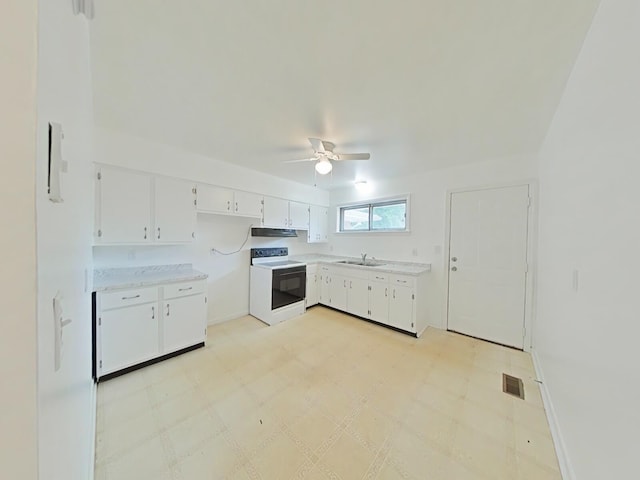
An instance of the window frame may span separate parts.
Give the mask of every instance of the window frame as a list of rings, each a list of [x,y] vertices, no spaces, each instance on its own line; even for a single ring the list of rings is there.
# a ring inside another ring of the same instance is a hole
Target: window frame
[[[398,233],[403,233],[410,232],[410,195],[395,196],[387,198],[371,199],[363,201],[346,204],[338,205],[336,219],[337,217],[336,233],[341,234],[359,234]],[[405,228],[373,228],[373,212],[375,207],[379,207],[399,204],[405,204]],[[368,228],[364,229],[344,230],[344,214],[345,210],[359,209],[357,208],[368,208]]]

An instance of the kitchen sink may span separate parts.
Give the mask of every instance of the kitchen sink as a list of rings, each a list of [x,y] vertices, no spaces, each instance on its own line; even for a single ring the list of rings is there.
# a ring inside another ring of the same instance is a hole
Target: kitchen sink
[[[386,265],[384,263],[380,263],[375,261],[366,261],[364,262],[360,260],[342,260],[335,263],[363,266],[368,266],[373,267]]]

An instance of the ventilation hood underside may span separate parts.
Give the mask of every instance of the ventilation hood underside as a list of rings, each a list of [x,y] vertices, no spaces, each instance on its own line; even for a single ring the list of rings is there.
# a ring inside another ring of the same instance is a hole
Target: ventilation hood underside
[[[251,236],[254,237],[297,237],[296,230],[292,229],[265,228],[264,228],[251,228]]]

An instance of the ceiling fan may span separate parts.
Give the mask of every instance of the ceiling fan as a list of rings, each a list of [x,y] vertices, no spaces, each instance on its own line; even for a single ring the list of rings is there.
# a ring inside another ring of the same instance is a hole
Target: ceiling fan
[[[308,138],[314,152],[314,157],[305,159],[286,161],[283,163],[294,163],[312,161],[316,161],[315,170],[322,175],[328,174],[333,169],[332,161],[359,160],[370,160],[370,153],[360,153],[342,154],[334,153],[335,144],[330,142],[315,138]]]

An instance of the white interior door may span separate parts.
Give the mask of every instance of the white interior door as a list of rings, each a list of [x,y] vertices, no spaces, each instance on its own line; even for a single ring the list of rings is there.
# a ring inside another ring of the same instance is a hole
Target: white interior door
[[[529,199],[529,185],[516,186],[456,193],[451,194],[450,223],[449,277],[448,329],[476,337],[523,349],[524,329]]]

